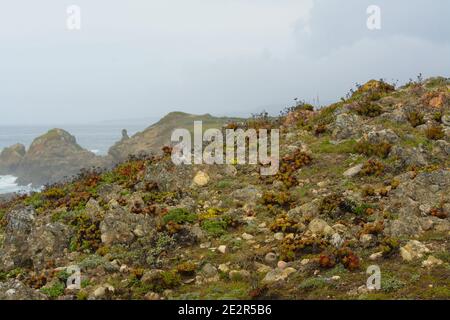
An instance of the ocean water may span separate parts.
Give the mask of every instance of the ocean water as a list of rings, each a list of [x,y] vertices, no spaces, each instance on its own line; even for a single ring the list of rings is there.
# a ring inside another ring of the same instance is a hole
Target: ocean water
[[[133,121],[116,124],[109,124],[75,125],[21,126],[0,126],[0,152],[4,148],[17,143],[23,143],[28,149],[34,139],[44,134],[49,130],[53,128],[61,128],[67,131],[76,137],[77,142],[84,148],[98,155],[106,155],[109,149],[113,144],[121,139],[122,135],[122,129],[127,129],[129,137],[138,132],[143,130],[153,123],[154,119],[146,121]],[[0,194],[16,192],[29,192],[33,190],[34,186],[19,186],[15,183],[17,178],[11,175],[0,176]]]

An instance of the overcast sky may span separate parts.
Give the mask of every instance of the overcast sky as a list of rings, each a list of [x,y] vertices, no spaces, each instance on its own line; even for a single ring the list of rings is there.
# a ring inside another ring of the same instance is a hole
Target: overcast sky
[[[16,0],[0,2],[0,124],[29,123],[79,123],[106,120],[162,116],[168,112],[178,110],[193,113],[211,113],[217,115],[246,115],[264,108],[277,113],[296,97],[310,101],[318,95],[323,103],[339,100],[356,82],[362,83],[372,78],[405,81],[419,74],[450,76],[450,1],[443,0],[163,0]],[[69,5],[78,5],[81,9],[81,31],[69,31],[66,26],[67,15],[66,10]],[[373,3],[381,8],[381,30],[370,31],[367,27],[367,7]]]

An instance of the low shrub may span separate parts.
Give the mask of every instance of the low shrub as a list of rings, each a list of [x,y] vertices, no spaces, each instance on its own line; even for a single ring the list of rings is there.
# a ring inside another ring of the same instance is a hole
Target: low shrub
[[[358,115],[360,115],[368,117],[376,117],[383,113],[383,110],[381,106],[377,104],[369,102],[364,102],[366,103],[360,103],[356,106],[355,110]]]
[[[445,134],[441,127],[436,125],[437,126],[430,126],[426,129],[425,134],[428,139],[433,140],[439,140],[444,138],[445,136]]]
[[[382,158],[387,158],[391,150],[392,146],[391,144],[387,142],[383,142],[375,144],[369,143],[364,140],[362,140],[357,143],[355,147],[355,151],[361,154],[363,154],[369,157],[374,156],[376,156]]]
[[[365,163],[364,164],[362,169],[360,172],[361,175],[371,176],[372,175],[381,176],[383,173],[385,169],[384,164],[379,161],[375,159],[370,159]]]
[[[407,119],[411,126],[416,127],[425,123],[423,114],[419,112],[415,111],[410,111],[412,112],[407,113]]]
[[[177,208],[171,210],[166,214],[163,216],[163,220],[164,224],[168,224],[170,222],[178,224],[191,223],[196,222],[197,218],[196,214],[191,213],[187,210],[183,208]]]

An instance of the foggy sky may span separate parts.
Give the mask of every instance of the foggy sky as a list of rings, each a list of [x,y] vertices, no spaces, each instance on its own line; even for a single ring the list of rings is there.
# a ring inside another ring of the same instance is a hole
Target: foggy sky
[[[318,96],[323,104],[340,99],[356,82],[362,83],[372,78],[405,81],[421,73],[426,77],[434,75],[450,76],[450,2],[444,0],[156,0],[13,0],[0,3],[0,124],[81,123],[115,119],[158,117],[175,110],[193,113],[211,113],[217,115],[246,115],[264,109],[277,113],[297,97],[309,101]],[[68,31],[66,27],[68,5],[78,5],[81,9],[81,31]],[[368,31],[366,8],[372,4],[380,6],[382,30]]]

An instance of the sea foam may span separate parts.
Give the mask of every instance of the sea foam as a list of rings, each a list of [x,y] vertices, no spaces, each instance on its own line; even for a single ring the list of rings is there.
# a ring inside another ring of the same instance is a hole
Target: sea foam
[[[0,175],[0,194],[15,193],[29,193],[33,191],[36,191],[38,189],[33,188],[31,184],[30,184],[26,186],[21,186],[17,184],[17,177],[15,177],[11,175]]]

